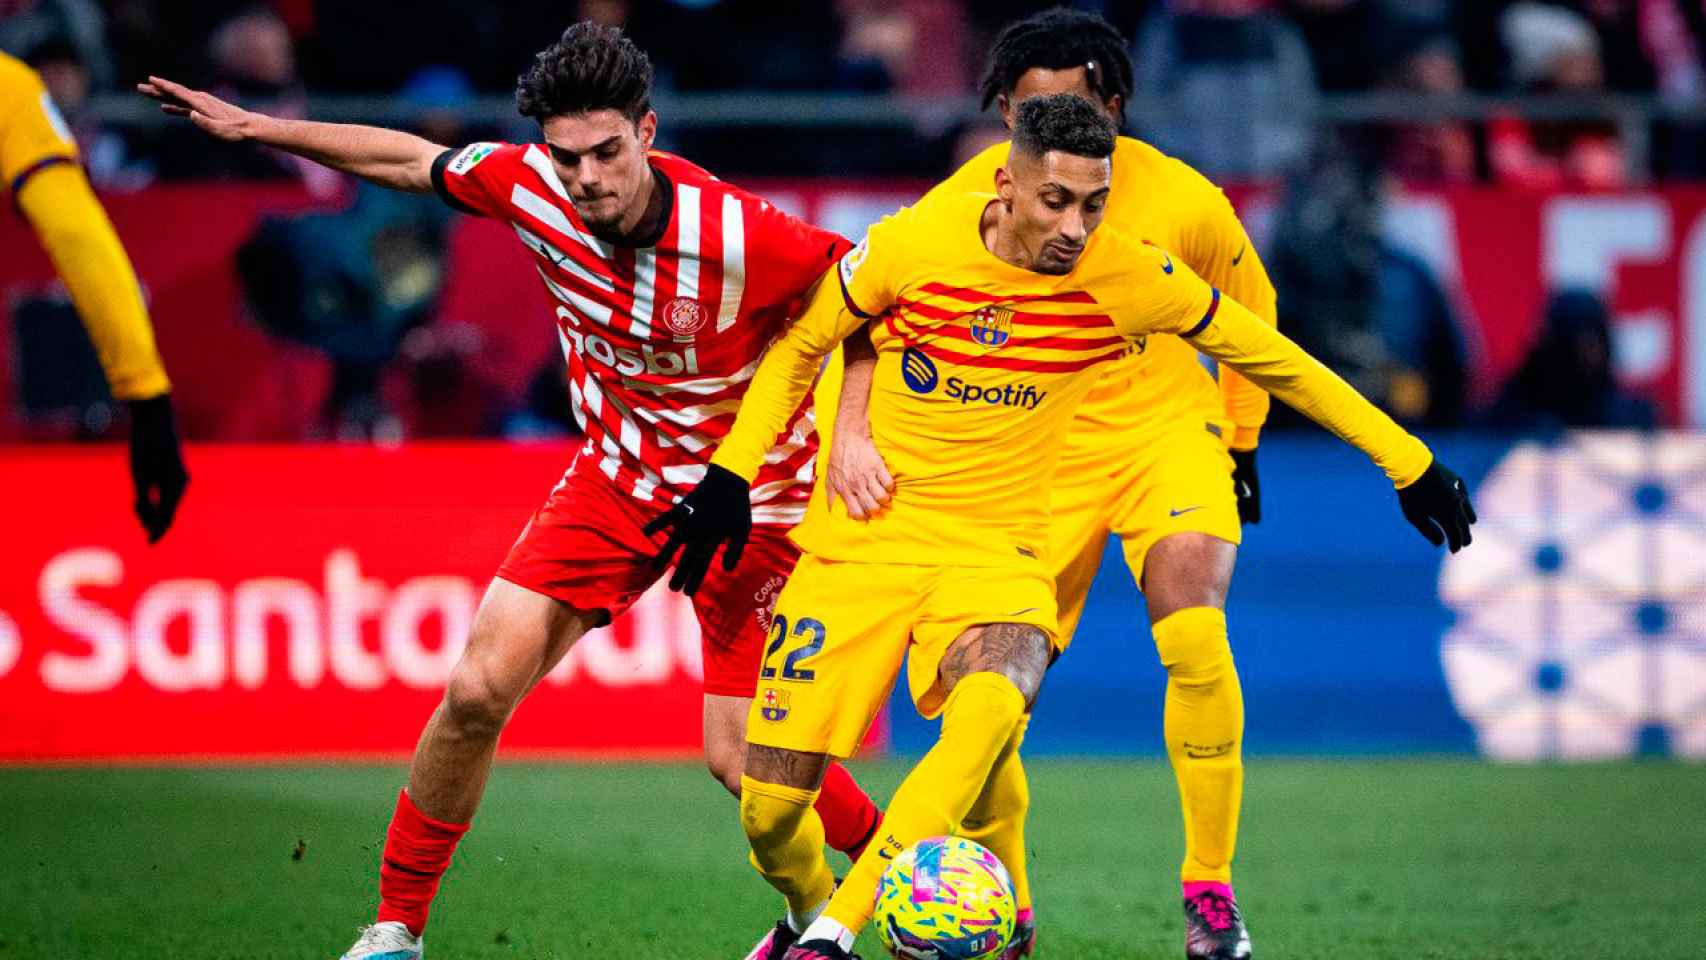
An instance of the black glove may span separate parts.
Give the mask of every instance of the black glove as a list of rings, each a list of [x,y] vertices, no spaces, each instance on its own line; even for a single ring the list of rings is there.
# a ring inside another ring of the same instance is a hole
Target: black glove
[[[1417,481],[1397,491],[1403,513],[1408,521],[1434,545],[1447,544],[1453,554],[1473,541],[1470,528],[1477,518],[1463,481],[1454,473],[1440,464],[1436,459]]]
[[[169,393],[148,399],[130,401],[131,431],[129,454],[133,484],[136,496],[134,507],[151,543],[158,542],[170,528],[189,479],[183,461]]]
[[[1262,518],[1260,486],[1256,466],[1256,450],[1247,451],[1231,450],[1230,454],[1235,465],[1232,475],[1240,520],[1242,524],[1258,524]]]
[[[645,526],[644,533],[651,537],[668,529],[669,537],[652,561],[659,570],[669,565],[679,549],[680,556],[669,584],[670,589],[690,595],[695,594],[704,579],[718,547],[725,545],[722,564],[725,571],[731,571],[736,567],[752,528],[749,483],[732,472],[711,464],[704,478],[681,500]]]

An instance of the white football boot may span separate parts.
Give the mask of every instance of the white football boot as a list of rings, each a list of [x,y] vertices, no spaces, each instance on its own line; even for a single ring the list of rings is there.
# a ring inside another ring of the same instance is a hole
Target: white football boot
[[[355,944],[343,954],[341,960],[421,960],[424,949],[423,938],[413,935],[402,922],[388,921],[374,924],[364,928]]]

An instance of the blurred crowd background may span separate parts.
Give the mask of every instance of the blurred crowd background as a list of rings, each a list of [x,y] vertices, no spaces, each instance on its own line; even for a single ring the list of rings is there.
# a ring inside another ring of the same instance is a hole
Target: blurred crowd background
[[[236,257],[250,322],[280,341],[323,354],[332,373],[298,437],[388,440],[431,435],[557,436],[573,431],[558,358],[547,357],[521,385],[482,382],[480,330],[439,320],[453,215],[434,200],[363,189],[315,165],[262,149],[214,144],[181,124],[162,123],[128,90],[147,74],[162,74],[271,111],[406,126],[443,143],[538,137],[506,104],[518,71],[573,18],[620,24],[651,54],[658,71],[663,148],[679,151],[727,178],[831,178],[927,184],[1002,135],[997,118],[979,110],[975,90],[991,40],[1006,22],[1053,4],[999,0],[580,0],[516,0],[479,4],[438,0],[276,0],[246,5],[220,0],[0,0],[0,47],[37,67],[76,133],[92,180],[109,196],[182,183],[269,182],[338,201],[336,209],[262,219]],[[1601,290],[1552,289],[1525,358],[1495,389],[1476,389],[1460,297],[1430,264],[1387,243],[1379,226],[1385,203],[1405,189],[1458,186],[1518,191],[1614,191],[1706,177],[1706,2],[1699,0],[1126,0],[1073,4],[1102,13],[1128,36],[1137,71],[1127,128],[1218,180],[1263,191],[1269,213],[1256,236],[1279,291],[1282,327],[1406,422],[1434,426],[1654,426],[1662,413],[1617,380],[1610,310]],[[27,436],[103,436],[107,424],[83,416],[38,418]],[[541,307],[538,342],[555,337]],[[59,363],[40,350],[27,363]]]

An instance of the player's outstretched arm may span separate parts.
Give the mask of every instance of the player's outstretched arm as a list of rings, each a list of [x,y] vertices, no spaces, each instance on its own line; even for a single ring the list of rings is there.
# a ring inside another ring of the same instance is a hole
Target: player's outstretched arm
[[[866,327],[855,331],[843,341],[844,378],[838,400],[824,480],[828,503],[832,508],[838,496],[845,502],[848,515],[854,520],[865,520],[876,514],[888,503],[894,487],[894,481],[872,438],[869,417],[869,401],[877,358]]]
[[[70,162],[40,168],[19,186],[14,201],[36,232],[53,262],[94,345],[114,397],[127,403],[131,417],[130,462],[135,498],[133,507],[151,543],[159,541],[170,527],[189,480],[183,459],[170,396],[170,384],[156,347],[152,329],[133,267],[114,229],[80,168]]]
[[[805,311],[764,356],[744,397],[737,418],[712,458],[705,477],[689,494],[646,526],[647,536],[668,531],[668,541],[653,559],[660,569],[674,560],[676,567],[670,581],[670,588],[691,595],[696,592],[719,548],[724,549],[723,568],[731,571],[738,562],[751,528],[750,484],[815,381],[823,360],[861,321],[844,309],[834,267],[810,291]]]
[[[447,148],[411,134],[377,127],[280,118],[242,108],[203,91],[190,88],[164,78],[151,76],[148,81],[137,85],[137,91],[158,102],[165,113],[186,118],[213,137],[229,142],[250,141],[283,150],[393,189],[421,193],[432,191],[431,164]]]
[[[1222,298],[1210,318],[1187,336],[1199,349],[1224,363],[1370,456],[1394,481],[1405,517],[1433,544],[1445,543],[1453,553],[1472,542],[1470,527],[1477,519],[1462,480],[1435,460],[1430,450],[1324,365],[1234,301]]]

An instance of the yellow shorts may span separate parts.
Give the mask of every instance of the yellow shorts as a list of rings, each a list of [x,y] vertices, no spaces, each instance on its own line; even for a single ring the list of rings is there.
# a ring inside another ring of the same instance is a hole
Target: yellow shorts
[[[940,661],[957,638],[970,627],[990,623],[1034,624],[1057,645],[1055,586],[1041,562],[982,568],[829,561],[809,553],[803,555],[779,596],[746,731],[749,743],[843,758],[852,756],[891,692],[905,657],[910,691],[918,711],[928,719],[939,715],[944,697],[936,678]]]
[[[1233,465],[1222,438],[1224,423],[1200,419],[1181,421],[1176,428],[1134,435],[1076,431],[1061,456],[1052,493],[1048,557],[1056,581],[1061,635],[1070,638],[1076,627],[1110,533],[1121,538],[1128,567],[1141,588],[1145,558],[1151,547],[1163,537],[1182,532],[1200,532],[1237,545],[1242,538],[1231,474]]]

